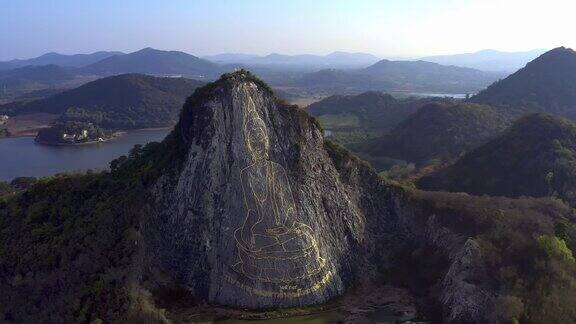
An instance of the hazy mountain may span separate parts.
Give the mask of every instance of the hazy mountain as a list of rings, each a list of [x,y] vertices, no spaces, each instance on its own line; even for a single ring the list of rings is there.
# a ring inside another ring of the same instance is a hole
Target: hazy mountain
[[[17,59],[9,61],[0,62],[0,70],[14,69],[17,68],[30,65],[56,65],[68,67],[80,67],[88,65],[109,57],[124,54],[121,52],[114,52],[101,51],[89,54],[77,54],[69,55],[54,53],[48,53],[38,57],[29,59]]]
[[[206,60],[221,64],[243,63],[249,60],[254,59],[261,57],[262,56],[252,54],[234,53],[224,53],[220,54],[204,56],[202,58]]]
[[[59,82],[63,80],[73,79],[76,75],[76,70],[73,68],[68,68],[52,64],[50,65],[38,65],[40,66],[31,65],[10,70],[0,71],[0,81],[9,79],[14,80],[28,80],[43,83],[52,83]]]
[[[321,69],[323,70],[306,73],[294,82],[299,86],[315,88],[357,89],[364,90],[387,90],[395,87],[394,82],[384,82],[386,81],[377,82],[373,81],[373,77],[362,73],[356,70],[326,69]]]
[[[166,78],[135,74],[125,74],[100,79],[88,83],[77,88],[59,93],[44,99],[22,103],[18,102],[0,106],[0,111],[16,114],[43,112],[62,115],[61,119],[68,120],[88,121],[103,127],[124,129],[129,128],[159,127],[173,125],[176,121],[181,107],[185,100],[203,82],[182,78]]]
[[[430,56],[421,58],[421,60],[431,62],[438,63],[444,65],[451,65],[472,68],[485,71],[494,71],[513,72],[523,67],[529,62],[545,52],[542,48],[524,52],[505,52],[488,49],[472,53],[449,55]]]
[[[419,186],[426,189],[465,192],[480,195],[484,194],[514,197],[525,196],[538,197],[556,195],[576,206],[576,124],[563,118],[545,114],[531,114],[516,121],[513,126],[501,135],[482,146],[466,154],[453,165],[432,175],[422,178],[419,182]]]
[[[60,88],[45,88],[47,89],[33,90],[35,91],[26,92],[14,98],[14,101],[27,101],[45,98],[62,92],[67,90],[68,89]]]
[[[381,80],[383,81],[396,83],[399,88],[412,85],[434,89],[438,91],[446,89],[450,92],[458,90],[461,93],[472,92],[476,89],[484,88],[502,75],[495,73],[490,73],[468,68],[464,68],[453,66],[448,66],[422,61],[398,61],[382,60],[377,63],[362,70],[361,73],[372,76],[377,81]]]
[[[266,309],[266,316],[285,316],[286,311],[269,309],[318,305],[336,297],[342,322],[363,323],[372,320],[357,309],[391,307],[391,312],[415,312],[434,323],[506,323],[518,317],[526,323],[569,323],[574,310],[574,260],[569,249],[575,247],[569,231],[556,232],[559,223],[570,225],[572,210],[557,200],[491,198],[445,193],[427,193],[383,181],[368,165],[339,146],[324,140],[320,126],[305,111],[279,102],[265,83],[244,72],[238,71],[198,90],[185,103],[179,122],[165,141],[131,149],[131,153],[112,162],[110,172],[58,176],[39,181],[24,192],[0,201],[0,257],[0,303],[3,320],[16,323],[124,322],[128,323],[211,322],[226,318],[244,318],[246,314],[261,316],[262,312],[248,312],[244,309]],[[400,292],[399,307],[389,301],[399,294],[382,294],[382,277],[386,277],[386,291]],[[411,299],[427,305],[420,314]]]
[[[502,80],[496,82],[483,91],[471,98],[471,101],[496,106],[503,111],[515,114],[522,114],[528,112],[544,112],[556,114],[570,118],[576,119],[576,53],[571,49],[559,47],[540,56],[515,73]]]
[[[72,87],[90,80],[90,78],[85,78],[78,75],[76,68],[58,66],[56,65],[30,65],[10,70],[0,71],[0,98],[15,98],[30,92],[55,88]]]
[[[146,48],[135,52],[122,55],[118,55],[110,57],[90,65],[81,70],[85,73],[93,73],[102,75],[106,75],[128,73],[138,73],[167,76],[172,75],[180,75],[197,78],[208,78],[217,76],[221,71],[220,67],[216,64],[186,53],[177,51],[163,51],[150,48]]]
[[[338,51],[327,55],[313,55],[309,54],[293,55],[287,55],[274,53],[264,56],[260,56],[245,54],[224,54],[205,57],[205,58],[214,62],[225,64],[237,63],[249,65],[274,65],[328,67],[358,67],[367,66],[380,60],[373,55],[364,53],[351,53]]]
[[[501,74],[490,72],[485,72],[473,69],[452,66],[448,66],[422,61],[398,61],[382,60],[366,68],[357,70],[340,70],[332,69],[309,73],[304,76],[296,83],[303,86],[316,87],[383,90],[390,91],[423,92],[448,93],[474,93],[484,88],[499,78]]]
[[[371,156],[392,158],[422,165],[428,163],[434,159],[445,162],[456,158],[465,152],[481,144],[488,139],[501,132],[508,124],[507,120],[489,107],[480,105],[459,103],[455,104],[443,104],[433,103],[423,107],[382,137],[374,140],[372,146],[367,151]]]

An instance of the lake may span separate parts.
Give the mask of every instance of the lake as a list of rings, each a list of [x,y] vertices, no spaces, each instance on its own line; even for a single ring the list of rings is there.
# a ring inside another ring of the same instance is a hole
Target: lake
[[[11,181],[14,177],[25,176],[41,177],[68,171],[81,171],[89,169],[105,170],[109,168],[109,162],[122,155],[126,155],[135,144],[144,144],[155,141],[161,141],[169,133],[170,129],[155,129],[153,130],[140,130],[128,132],[116,139],[106,143],[75,146],[49,146],[36,144],[33,137],[25,137],[0,139],[0,181]]]

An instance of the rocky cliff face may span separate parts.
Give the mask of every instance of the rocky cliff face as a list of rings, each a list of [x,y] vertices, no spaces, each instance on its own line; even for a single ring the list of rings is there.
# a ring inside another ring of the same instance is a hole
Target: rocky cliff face
[[[365,235],[365,220],[360,210],[344,190],[332,161],[325,150],[321,131],[312,118],[295,108],[280,104],[263,85],[239,72],[218,82],[201,101],[188,102],[177,130],[188,151],[178,171],[161,177],[153,188],[153,217],[147,227],[152,238],[148,244],[153,259],[177,281],[211,302],[256,308],[296,306],[323,302],[342,293],[359,260],[352,247],[362,243]]]
[[[481,322],[491,306],[492,294],[467,281],[481,274],[481,257],[474,248],[474,243],[435,222],[435,216],[409,203],[409,195],[404,190],[385,183],[364,163],[337,146],[324,142],[321,130],[312,118],[298,109],[279,103],[265,86],[244,73],[235,73],[222,79],[199,95],[189,99],[174,135],[184,144],[183,158],[174,171],[160,177],[152,189],[152,216],[144,223],[149,268],[213,303],[254,308],[299,306],[320,303],[343,293],[348,286],[373,276],[378,269],[394,269],[398,264],[396,257],[419,247],[434,247],[436,256],[447,260],[442,275],[429,284],[438,286],[436,296],[445,307],[447,319]]]

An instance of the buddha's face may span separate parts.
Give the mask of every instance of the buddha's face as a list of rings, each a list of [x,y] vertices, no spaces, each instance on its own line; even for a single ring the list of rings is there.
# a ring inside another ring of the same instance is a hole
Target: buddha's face
[[[265,128],[261,125],[253,125],[248,131],[247,142],[248,148],[250,151],[254,160],[260,160],[268,158],[268,151],[269,145],[267,132]]]

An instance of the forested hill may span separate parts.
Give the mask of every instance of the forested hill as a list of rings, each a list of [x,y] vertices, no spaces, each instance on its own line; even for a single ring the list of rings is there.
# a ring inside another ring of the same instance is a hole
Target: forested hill
[[[396,99],[389,94],[377,91],[370,91],[355,95],[334,95],[312,104],[308,108],[308,112],[322,120],[331,121],[341,121],[340,125],[337,123],[332,123],[335,128],[356,128],[386,130],[394,127],[407,118],[421,107],[432,102],[437,102],[446,101],[445,99],[435,98],[422,98]]]
[[[465,155],[453,165],[432,175],[422,178],[419,182],[419,186],[424,189],[456,191],[480,195],[484,194],[514,197],[525,196],[541,197],[546,196],[557,196],[576,207],[576,124],[566,119],[546,114],[532,114],[519,119],[512,127],[496,138]]]
[[[88,54],[78,54],[68,55],[56,53],[53,52],[44,54],[38,57],[27,59],[15,59],[13,60],[0,62],[0,70],[7,70],[14,69],[26,66],[51,65],[56,65],[64,67],[80,67],[85,66],[115,55],[122,55],[122,52],[108,51],[101,51]]]
[[[482,103],[497,106],[502,111],[514,114],[522,114],[528,112],[543,112],[552,113],[576,120],[576,52],[569,48],[559,47],[543,54],[515,73],[502,80],[496,82],[483,91],[471,98],[471,102]]]
[[[62,114],[62,118],[83,121],[89,121],[104,127],[125,129],[130,128],[156,127],[173,125],[177,120],[180,109],[186,98],[193,93],[194,89],[203,84],[203,82],[184,78],[176,78],[156,77],[138,74],[125,74],[101,79],[88,83],[77,88],[60,93],[47,98],[25,103],[17,103],[0,106],[0,110],[10,114],[19,114],[41,112],[57,114]]]
[[[456,158],[465,152],[473,148],[502,131],[507,126],[508,120],[489,107],[481,105],[460,103],[458,104],[430,104],[421,108],[414,114],[391,131],[380,138],[373,141],[373,146],[367,150],[371,156],[387,157],[415,163],[421,165],[428,163],[433,160],[448,161]]]
[[[466,93],[475,93],[502,77],[503,73],[488,72],[467,68],[441,65],[436,63],[421,61],[402,61],[382,60],[364,69],[352,70],[326,69],[306,74],[296,83],[300,85],[319,88],[354,89],[414,92],[451,93],[461,94]]]
[[[214,63],[183,52],[175,51],[166,51],[149,48],[144,49],[128,54],[112,56],[82,68],[82,72],[103,75],[107,75],[125,73],[139,73],[155,75],[178,75],[196,78],[212,78],[216,77],[222,72],[221,67]]]

